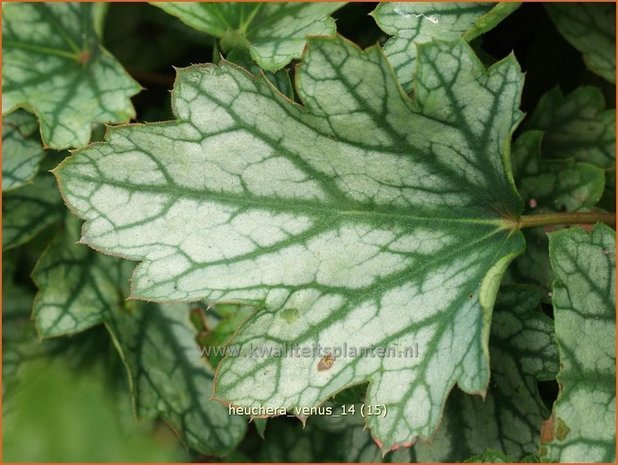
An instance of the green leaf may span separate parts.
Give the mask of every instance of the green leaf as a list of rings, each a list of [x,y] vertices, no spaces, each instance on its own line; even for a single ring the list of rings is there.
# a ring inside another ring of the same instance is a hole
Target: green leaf
[[[292,60],[300,57],[305,46],[307,36],[332,35],[336,30],[335,22],[329,15],[346,4],[330,2],[322,3],[195,3],[173,2],[157,2],[152,4],[177,17],[189,26],[219,38],[224,52],[237,47],[246,48],[255,62],[262,68],[268,71],[275,71],[282,68]]]
[[[51,225],[59,223],[65,215],[66,209],[63,204],[55,181],[53,176],[46,172],[42,172],[35,178],[33,182],[14,191],[3,193],[3,202],[2,206],[3,216],[2,226],[3,232],[2,239],[3,251],[14,248],[29,241]]]
[[[45,337],[76,333],[103,322],[109,331],[128,372],[136,413],[141,418],[162,418],[176,431],[180,433],[189,447],[205,454],[223,455],[233,449],[243,436],[246,428],[246,421],[243,417],[229,416],[226,407],[211,399],[213,370],[202,359],[189,318],[189,307],[185,305],[167,306],[124,301],[129,291],[127,280],[133,267],[131,263],[103,255],[76,243],[78,236],[78,223],[70,220],[64,232],[55,239],[43,255],[33,271],[33,278],[39,289],[34,306],[34,318],[39,333]]]
[[[526,124],[526,129],[536,129],[545,131],[542,148],[543,156],[549,159],[567,159],[572,158],[578,161],[591,163],[605,169],[615,169],[616,136],[615,131],[615,109],[607,109],[603,95],[598,87],[582,86],[565,96],[558,87],[553,88],[542,97]]]
[[[2,192],[15,189],[32,182],[39,169],[39,165],[45,154],[39,142],[32,137],[37,128],[36,118],[25,112],[19,111],[3,117],[2,128]]]
[[[23,269],[28,270],[31,259],[29,255],[38,250],[40,243],[35,247],[21,248],[3,254],[2,332],[3,396],[3,401],[13,402],[13,394],[21,391],[26,385],[29,371],[41,365],[45,366],[52,362],[60,359],[74,367],[81,367],[86,363],[90,366],[101,359],[105,351],[101,345],[101,341],[96,334],[88,334],[83,337],[69,339],[40,340],[32,320],[32,308],[35,295],[32,286],[22,278]],[[4,403],[3,414],[8,410],[17,407],[13,404]]]
[[[467,392],[484,392],[488,382],[487,342],[491,309],[503,271],[524,246],[521,233],[510,230],[501,215],[517,215],[522,207],[509,176],[508,148],[511,132],[522,114],[517,110],[523,76],[512,56],[486,70],[464,42],[426,44],[419,48],[416,101],[404,95],[379,47],[364,52],[342,39],[312,38],[298,77],[304,109],[287,101],[266,82],[230,64],[195,66],[181,70],[173,92],[173,106],[180,121],[112,129],[107,142],[76,151],[56,172],[69,206],[86,220],[84,241],[105,252],[141,261],[132,278],[132,297],[158,301],[182,300],[237,301],[260,304],[265,309],[241,329],[234,344],[281,348],[290,344],[336,346],[349,336],[349,346],[399,349],[421,347],[419,357],[372,358],[356,357],[337,359],[332,369],[317,371],[323,355],[296,357],[229,358],[220,363],[217,396],[238,405],[279,407],[314,406],[346,387],[369,381],[368,403],[388,405],[387,418],[370,417],[367,423],[386,450],[433,432],[447,395],[456,382]]]
[[[181,434],[188,447],[201,453],[221,456],[233,450],[245,434],[247,422],[246,417],[229,415],[227,407],[211,399],[213,371],[202,358],[195,340],[196,334],[189,320],[189,307],[185,305],[160,305],[139,303],[133,311],[115,311],[105,323],[117,345],[129,373],[136,411],[139,417],[148,418],[162,417],[173,429]]]
[[[544,5],[548,13],[558,30],[570,44],[582,53],[584,61],[590,70],[612,83],[616,83],[615,45],[616,41],[615,27],[616,15],[616,6],[612,3],[555,3],[557,4],[548,3]]]
[[[570,160],[565,162],[558,161],[540,162],[540,166],[532,173],[522,176],[518,184],[520,193],[524,199],[528,199],[529,209],[539,211],[580,211],[589,210],[598,202],[602,195],[605,180],[604,171],[593,165],[585,163],[576,163]]]
[[[560,357],[560,371],[557,378],[560,385],[560,393],[555,403],[551,421],[546,424],[542,442],[541,456],[543,460],[570,462],[614,462],[616,445],[615,414],[615,375],[616,357],[615,348],[616,328],[615,324],[616,292],[615,230],[598,223],[590,233],[577,228],[559,231],[550,235],[550,258],[556,275],[553,296],[555,327]]]
[[[33,308],[33,317],[39,333],[42,337],[50,337],[75,334],[103,322],[109,311],[119,311],[126,308],[125,298],[128,294],[128,280],[134,267],[132,263],[100,254],[79,243],[79,226],[73,217],[68,220],[65,230],[56,237],[41,257],[32,273],[32,279],[40,290],[35,300]]]
[[[550,416],[537,391],[537,381],[554,379],[558,370],[558,357],[553,335],[553,322],[540,311],[541,292],[534,287],[518,286],[505,286],[500,291],[495,306],[490,339],[491,367],[491,383],[485,398],[465,394],[458,390],[450,395],[442,422],[436,433],[429,441],[416,443],[412,449],[416,460],[423,462],[459,462],[474,454],[482,454],[485,449],[498,449],[519,461],[529,454],[537,452],[542,421]]]
[[[522,133],[513,145],[512,152],[514,178],[528,211],[550,212],[569,211],[569,212],[590,210],[599,200],[603,192],[605,176],[604,170],[590,163],[577,162],[573,159],[561,160],[549,160],[541,154],[547,135],[541,131],[532,130]]]
[[[519,7],[520,3],[425,3],[421,2],[407,3],[394,3],[386,2],[380,4],[371,14],[380,28],[392,37],[384,44],[384,51],[395,70],[402,87],[408,92],[413,89],[413,78],[417,56],[417,45],[437,40],[454,40],[461,38],[469,41],[493,28],[507,16]]]
[[[39,121],[43,143],[50,148],[61,149],[86,145],[89,141],[93,123],[123,123],[136,115],[129,98],[139,92],[140,86],[128,76],[122,67],[100,44],[100,34],[105,8],[105,4],[81,3],[13,3],[5,5],[2,12],[3,32],[2,76],[3,84],[2,114],[7,114],[21,107],[35,114]]]
[[[526,128],[545,130],[542,150],[545,158],[554,159],[567,159],[572,158],[579,161],[591,163],[606,170],[605,190],[602,203],[605,209],[615,210],[615,157],[616,145],[615,122],[615,109],[606,109],[605,100],[599,88],[587,86],[581,86],[566,96],[556,87],[545,94],[538,103],[537,107],[526,124]]]
[[[541,131],[531,130],[523,133],[513,144],[512,153],[514,176],[520,193],[529,213],[567,212],[588,211],[596,205],[603,193],[606,175],[602,169],[587,163],[576,162],[572,159],[566,160],[547,160],[541,157],[541,149],[544,145],[545,134]],[[532,228],[524,231],[527,246],[523,254],[517,258],[509,269],[510,281],[539,284],[549,295],[554,277],[549,258],[547,232],[557,228]]]

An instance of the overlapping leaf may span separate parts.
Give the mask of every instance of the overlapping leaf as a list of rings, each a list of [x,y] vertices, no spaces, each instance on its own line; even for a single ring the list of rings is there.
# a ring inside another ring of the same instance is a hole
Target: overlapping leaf
[[[252,57],[261,68],[270,71],[275,71],[287,65],[292,59],[300,57],[306,42],[306,37],[312,35],[333,35],[336,29],[334,20],[328,16],[345,4],[343,3],[239,3],[159,2],[154,5],[177,17],[190,26],[219,38],[224,52],[235,47],[242,47],[248,49]]]
[[[616,83],[616,69],[615,54],[616,34],[615,30],[616,12],[616,6],[612,3],[547,3],[545,7],[549,15],[560,32],[569,43],[582,53],[584,61],[589,69],[612,83]]]
[[[37,129],[36,119],[30,114],[20,111],[10,114],[3,118],[2,127],[2,191],[9,191],[27,184],[33,180],[39,169],[39,165],[45,154],[40,142],[31,137]]]
[[[52,175],[46,172],[41,172],[32,183],[10,192],[3,193],[2,244],[4,250],[14,248],[27,242],[51,225],[60,223],[65,213],[66,209],[62,204],[61,198],[56,184]]]
[[[493,28],[507,16],[519,7],[519,3],[455,3],[418,2],[394,3],[386,2],[380,4],[372,14],[380,28],[392,37],[384,44],[384,51],[395,70],[399,81],[407,92],[413,88],[413,79],[417,54],[417,45],[435,40],[454,40],[462,37],[468,41]]]
[[[607,109],[600,89],[583,85],[564,97],[559,88],[552,89],[542,97],[527,123],[526,128],[545,130],[542,149],[544,158],[553,159],[572,159],[596,165],[606,170],[605,190],[602,201],[603,207],[610,210],[615,209],[615,153],[616,145],[615,122],[615,109]]]
[[[106,323],[118,347],[128,370],[138,416],[150,418],[162,417],[174,430],[178,432],[190,448],[201,453],[222,456],[235,448],[244,435],[247,423],[246,417],[229,415],[226,407],[211,399],[213,371],[202,358],[195,340],[196,334],[189,321],[188,305],[138,304],[133,312],[114,312]]]
[[[412,450],[415,460],[425,462],[458,462],[489,449],[499,450],[519,461],[528,455],[538,451],[538,441],[542,421],[548,418],[549,414],[537,392],[537,381],[554,379],[558,370],[557,351],[553,336],[553,322],[540,311],[541,294],[536,288],[520,286],[506,286],[501,291],[497,300],[493,318],[490,345],[492,376],[486,399],[465,394],[458,390],[453,392],[449,398],[442,423],[434,436],[427,441],[416,443]]]
[[[615,368],[616,364],[615,341],[616,333],[615,324],[616,290],[615,231],[600,223],[589,233],[577,228],[559,231],[550,235],[550,257],[556,276],[553,295],[555,325],[560,357],[561,368],[558,377],[560,392],[554,407],[551,421],[545,425],[541,453],[544,460],[572,462],[615,462],[616,437],[615,422]]]
[[[603,193],[604,181],[604,171],[596,166],[588,163],[578,162],[572,160],[545,160],[541,158],[538,149],[544,136],[540,131],[524,132],[515,144],[513,151],[525,165],[516,178],[519,191],[523,199],[527,200],[527,210],[544,212],[551,211],[582,211],[592,208],[598,201]]]
[[[615,168],[616,135],[615,130],[615,109],[608,109],[600,89],[589,86],[582,86],[565,96],[558,87],[552,89],[541,98],[537,106],[526,123],[526,128],[545,131],[542,149],[544,157],[548,159],[571,159],[594,164],[605,169]]]
[[[40,124],[42,139],[45,145],[57,149],[82,146],[89,142],[93,123],[125,122],[135,115],[129,98],[140,90],[139,85],[128,76],[117,61],[100,45],[99,39],[105,8],[104,4],[84,3],[11,3],[4,6],[2,14],[3,28],[3,44],[2,67],[3,90],[2,109],[3,115],[21,107],[36,114]]]
[[[128,281],[134,264],[97,253],[82,245],[75,245],[79,240],[79,227],[74,219],[70,218],[64,232],[55,238],[33,271],[32,278],[40,290],[34,302],[33,313],[39,334],[44,337],[51,337],[69,334],[74,334],[103,322],[107,313],[126,309],[125,299],[128,294]]]
[[[41,340],[32,321],[32,309],[35,290],[24,282],[23,277],[19,278],[23,271],[18,268],[27,268],[32,258],[31,254],[38,256],[40,244],[35,247],[21,248],[3,254],[2,337],[3,389],[3,401],[12,400],[12,394],[25,385],[24,374],[32,366],[43,361],[47,363],[61,359],[71,367],[82,367],[85,363],[91,366],[97,361],[103,360],[106,353],[97,334],[89,334],[70,339]],[[5,402],[4,407],[10,408]]]
[[[77,152],[56,172],[70,208],[87,219],[83,239],[96,248],[141,262],[132,279],[133,296],[151,300],[238,300],[258,302],[267,308],[243,328],[235,342],[240,346],[282,347],[290,344],[334,346],[346,340],[350,346],[420,347],[421,357],[339,358],[329,370],[316,370],[323,354],[306,357],[228,358],[219,367],[218,396],[238,405],[282,407],[315,406],[346,386],[371,380],[368,402],[388,405],[388,417],[367,420],[386,450],[433,432],[446,396],[456,382],[467,392],[484,392],[489,374],[487,355],[488,320],[503,269],[523,248],[521,233],[511,231],[502,217],[519,213],[520,201],[507,174],[509,136],[520,116],[517,109],[522,76],[512,57],[486,70],[464,43],[433,43],[420,47],[416,100],[411,102],[400,89],[387,62],[376,47],[363,52],[341,39],[312,39],[299,76],[304,109],[291,104],[266,83],[229,64],[196,66],[181,70],[172,96],[178,122],[118,128],[111,132],[108,141]]]
[[[69,221],[65,232],[55,239],[39,261],[33,273],[33,278],[40,290],[35,299],[34,316],[38,331],[44,337],[73,334],[100,323],[105,323],[128,371],[136,412],[139,417],[163,418],[180,434],[191,448],[206,454],[222,455],[233,449],[243,436],[246,426],[246,419],[228,415],[226,408],[219,403],[211,400],[213,371],[201,357],[189,319],[188,307],[184,305],[170,306],[145,304],[125,301],[128,291],[128,277],[133,266],[128,262],[100,254],[76,243],[78,236],[78,226],[75,221]]]

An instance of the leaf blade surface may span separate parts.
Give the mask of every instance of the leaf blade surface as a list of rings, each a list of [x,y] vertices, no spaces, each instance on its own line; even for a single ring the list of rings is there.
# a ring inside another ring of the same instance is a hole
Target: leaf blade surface
[[[107,141],[77,152],[56,171],[68,205],[86,220],[83,239],[96,249],[141,262],[133,276],[133,296],[150,300],[252,301],[266,308],[242,328],[234,343],[281,347],[290,344],[336,345],[346,339],[349,345],[406,346],[418,342],[425,354],[418,360],[393,359],[382,362],[361,357],[335,361],[334,368],[315,373],[322,356],[253,360],[241,357],[220,362],[217,395],[242,406],[266,405],[273,407],[314,406],[345,387],[370,380],[369,400],[390,405],[393,413],[386,419],[368,419],[369,425],[386,450],[432,433],[449,390],[456,382],[467,392],[484,392],[488,377],[487,343],[491,310],[504,267],[523,249],[522,235],[507,228],[502,215],[517,215],[522,205],[509,177],[508,140],[521,115],[518,109],[522,77],[514,59],[508,58],[487,71],[464,43],[427,44],[420,48],[416,99],[412,102],[401,90],[388,64],[376,47],[363,52],[341,39],[311,39],[296,85],[305,107],[292,104],[265,82],[232,65],[196,66],[180,70],[172,101],[179,121],[114,129]]]

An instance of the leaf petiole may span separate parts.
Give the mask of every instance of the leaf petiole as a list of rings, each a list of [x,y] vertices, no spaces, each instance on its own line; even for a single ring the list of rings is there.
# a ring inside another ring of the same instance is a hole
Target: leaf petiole
[[[515,221],[515,227],[519,229],[555,225],[586,224],[594,224],[598,222],[602,222],[615,228],[616,220],[615,213],[603,212],[575,212],[573,213],[556,213],[532,215],[524,215]]]

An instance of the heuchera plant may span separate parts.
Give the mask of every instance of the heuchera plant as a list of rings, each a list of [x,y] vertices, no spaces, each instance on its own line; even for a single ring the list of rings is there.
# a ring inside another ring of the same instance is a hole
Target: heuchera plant
[[[11,3],[3,5],[3,361],[6,401],[10,399],[30,354],[49,359],[83,351],[93,327],[103,325],[126,371],[128,382],[109,366],[113,388],[129,392],[136,417],[164,421],[179,435],[191,458],[266,461],[615,461],[615,110],[605,100],[615,98],[615,4],[520,5],[515,3],[386,3],[370,7],[339,3],[163,3],[107,6],[99,3]],[[499,48],[528,18],[536,18],[579,74],[568,82],[539,80],[549,63],[526,59],[526,77],[516,54]],[[171,88],[171,114],[167,114],[168,95],[145,87]],[[154,37],[139,35],[156,23]]]

